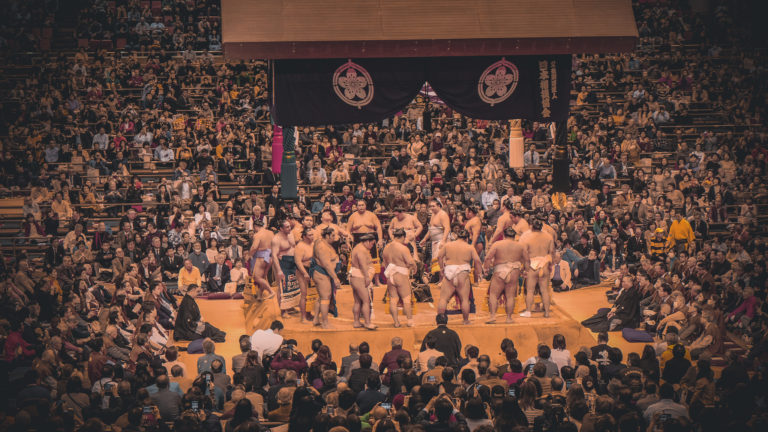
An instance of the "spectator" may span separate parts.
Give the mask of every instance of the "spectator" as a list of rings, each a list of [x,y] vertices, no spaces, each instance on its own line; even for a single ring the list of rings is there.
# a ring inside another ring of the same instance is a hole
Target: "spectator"
[[[448,361],[448,365],[454,366],[458,365],[462,345],[459,337],[457,333],[447,327],[448,317],[444,314],[438,314],[435,319],[437,327],[429,332],[425,337],[421,347],[422,352],[427,350],[426,341],[430,338],[434,338],[435,342],[435,349],[443,354]]]
[[[206,339],[202,342],[204,355],[197,359],[197,365],[198,375],[204,372],[212,372],[212,366],[214,361],[219,361],[225,370],[225,362],[224,358],[217,354],[215,354],[215,343],[210,339]]]
[[[177,417],[181,414],[182,408],[182,400],[180,395],[169,388],[170,381],[167,375],[161,375],[156,379],[156,383],[158,391],[151,396],[152,402],[156,407],[157,405],[162,420],[167,422],[176,420]]]

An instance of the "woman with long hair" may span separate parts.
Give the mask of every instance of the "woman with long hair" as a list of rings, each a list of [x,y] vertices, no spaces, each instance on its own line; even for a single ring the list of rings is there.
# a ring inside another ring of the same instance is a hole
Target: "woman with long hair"
[[[332,359],[330,348],[326,345],[322,345],[318,350],[308,370],[307,379],[310,384],[315,385],[315,381],[320,380],[320,385],[322,385],[322,379],[323,371],[328,370],[337,371],[337,365]]]
[[[259,424],[258,418],[254,416],[252,403],[249,399],[245,398],[239,400],[235,406],[233,416],[227,423],[225,427],[225,432],[234,432],[240,425],[251,424],[253,426],[247,429],[249,430],[264,431],[268,430]]]
[[[535,402],[538,397],[538,393],[535,384],[530,381],[525,381],[520,385],[519,396],[517,401],[528,422],[528,425],[533,425],[534,419],[543,413],[543,411],[535,407]]]
[[[638,367],[642,369],[645,376],[649,379],[658,380],[660,376],[660,368],[658,359],[654,347],[646,343],[643,349],[641,357],[638,363]]]
[[[306,387],[298,387],[294,392],[292,401],[289,425],[288,432],[305,432],[311,430],[315,418],[320,411],[323,405],[321,398]]]

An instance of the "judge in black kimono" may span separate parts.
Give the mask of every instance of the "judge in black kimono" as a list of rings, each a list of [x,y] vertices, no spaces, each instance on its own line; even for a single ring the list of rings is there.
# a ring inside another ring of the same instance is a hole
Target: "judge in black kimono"
[[[642,295],[640,291],[635,285],[633,276],[627,275],[622,278],[621,289],[612,308],[611,309],[605,308],[601,309],[593,316],[580,323],[594,332],[618,331],[626,327],[634,328],[640,322],[640,302]]]
[[[201,287],[194,285],[190,285],[188,290],[180,304],[175,324],[174,338],[177,340],[188,340],[190,341],[205,338],[210,338],[215,342],[224,342],[226,333],[220,330],[203,320],[198,306],[195,299],[202,291]]]

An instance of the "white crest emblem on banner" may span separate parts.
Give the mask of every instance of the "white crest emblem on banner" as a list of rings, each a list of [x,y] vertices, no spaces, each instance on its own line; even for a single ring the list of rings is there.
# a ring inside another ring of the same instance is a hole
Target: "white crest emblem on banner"
[[[366,69],[348,59],[348,62],[339,67],[335,72],[333,76],[333,88],[338,97],[345,103],[360,109],[371,102],[374,94],[374,86],[370,75]]]
[[[478,94],[480,99],[492,106],[505,100],[514,92],[518,83],[519,74],[518,69],[514,64],[504,58],[494,63],[485,70],[481,76],[478,83]]]

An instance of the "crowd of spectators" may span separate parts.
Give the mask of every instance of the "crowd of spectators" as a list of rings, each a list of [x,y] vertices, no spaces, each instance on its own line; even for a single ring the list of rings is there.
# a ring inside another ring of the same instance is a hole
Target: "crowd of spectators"
[[[3,353],[2,429],[104,430],[104,423],[127,430],[173,427],[180,430],[221,430],[257,430],[264,430],[259,421],[289,422],[291,431],[422,430],[642,430],[761,430],[765,428],[766,302],[766,245],[764,233],[768,147],[765,125],[766,57],[744,43],[750,29],[738,25],[731,1],[701,15],[682,1],[641,1],[633,5],[641,38],[637,52],[612,56],[574,55],[572,113],[568,123],[572,189],[565,204],[556,208],[549,193],[554,146],[548,125],[523,121],[525,169],[506,169],[508,124],[464,118],[435,100],[418,99],[401,113],[378,124],[300,128],[298,151],[299,201],[283,202],[269,164],[272,149],[265,62],[226,62],[220,54],[219,4],[214,1],[96,1],[81,10],[74,37],[114,41],[125,39],[125,50],[81,49],[74,53],[40,53],[28,75],[2,89],[0,195],[24,199],[23,219],[13,231],[13,256],[0,259]],[[210,288],[210,265],[227,265],[232,283],[246,285],[251,231],[258,218],[274,228],[283,217],[346,220],[359,199],[385,223],[396,200],[428,226],[427,200],[438,199],[456,227],[464,226],[467,208],[475,208],[483,218],[482,236],[490,238],[506,204],[525,218],[542,217],[557,233],[557,289],[571,289],[616,280],[608,295],[614,306],[596,323],[601,329],[641,328],[657,338],[638,355],[609,347],[603,335],[597,347],[570,354],[559,337],[522,364],[511,341],[504,341],[500,355],[426,339],[419,355],[395,344],[376,367],[362,342],[337,366],[327,347],[317,343],[306,358],[279,335],[280,323],[259,338],[241,337],[242,355],[228,363],[215,353],[214,341],[205,340],[197,371],[186,371],[173,340],[180,278]],[[58,2],[12,2],[2,21],[0,49],[11,39],[31,50],[38,48],[24,26],[53,20]],[[729,348],[732,335],[751,351]]]
[[[0,18],[0,52],[4,57],[20,51],[32,52],[41,50],[41,39],[45,38],[44,32],[49,32],[52,37],[52,28],[55,21],[55,15],[59,8],[59,0],[10,0],[4,3],[4,13]]]
[[[221,51],[220,2],[176,0],[151,1],[129,0],[116,1],[112,0],[89,1],[81,11],[75,32],[78,39],[101,41],[109,41],[110,45],[120,49],[144,51],[154,47],[162,47],[167,50],[175,51],[196,50]]]

